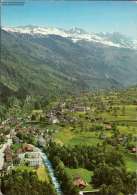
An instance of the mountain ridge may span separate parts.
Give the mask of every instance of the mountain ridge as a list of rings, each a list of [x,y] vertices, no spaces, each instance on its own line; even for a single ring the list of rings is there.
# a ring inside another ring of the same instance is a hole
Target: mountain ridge
[[[5,28],[3,27],[4,30],[9,32],[27,34],[41,36],[54,35],[58,35],[63,37],[68,38],[75,42],[82,40],[99,43],[110,46],[117,47],[128,48],[133,49],[137,49],[137,39],[133,39],[129,37],[122,35],[119,33],[94,33],[88,32],[80,28],[75,27],[68,30],[65,30],[61,28],[49,27],[41,27],[30,25],[26,26],[20,27],[13,27]],[[118,42],[118,38],[120,41],[121,42]],[[121,37],[121,40],[120,39]]]
[[[47,36],[37,36],[24,33],[19,33],[1,30],[2,40],[2,57],[0,66],[1,70],[0,75],[0,83],[6,87],[6,89],[12,90],[15,93],[21,92],[21,89],[29,94],[33,94],[46,95],[54,93],[60,93],[67,92],[69,93],[78,92],[82,90],[89,90],[107,88],[116,88],[129,86],[137,84],[137,66],[136,62],[137,54],[136,50],[125,48],[114,47],[95,42],[83,40],[83,39],[76,42],[67,37],[51,34]]]

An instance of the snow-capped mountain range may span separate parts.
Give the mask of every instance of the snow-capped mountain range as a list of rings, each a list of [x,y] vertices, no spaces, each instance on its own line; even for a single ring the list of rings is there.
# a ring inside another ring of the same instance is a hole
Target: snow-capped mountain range
[[[90,33],[78,28],[73,28],[69,30],[65,30],[58,28],[39,27],[31,26],[27,26],[25,27],[4,28],[1,31],[1,35],[2,39],[1,46],[0,79],[0,92],[8,94],[22,93],[29,94],[38,94],[42,95],[53,94],[53,91],[58,94],[66,91],[70,93],[77,92],[85,90],[118,88],[125,87],[137,84],[137,48],[135,51],[136,44],[135,40],[132,39],[118,33]]]
[[[104,45],[109,46],[120,48],[124,48],[137,49],[137,39],[133,39],[125,36],[118,33],[94,33],[86,32],[85,30],[78,28],[75,27],[69,30],[65,30],[60,28],[46,27],[31,26],[29,25],[30,26],[14,27],[5,27],[2,29],[8,32],[14,33],[29,34],[33,36],[40,36],[57,35],[62,37],[71,39],[73,42],[77,42],[83,40],[85,41],[99,43]]]

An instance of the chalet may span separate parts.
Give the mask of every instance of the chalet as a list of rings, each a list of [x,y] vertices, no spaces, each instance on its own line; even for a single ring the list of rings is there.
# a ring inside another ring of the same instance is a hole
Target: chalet
[[[95,117],[95,121],[102,121],[102,117]]]
[[[4,158],[2,153],[0,156],[0,173],[3,169],[4,163]]]
[[[90,107],[80,106],[74,106],[74,109],[73,107],[72,111],[77,112],[86,112],[90,110]]]
[[[15,166],[20,164],[20,159],[17,153],[15,156],[14,154],[13,161],[13,165],[15,165]]]
[[[20,139],[16,136],[15,136],[12,138],[13,142],[13,143],[18,144],[20,143]]]
[[[107,130],[111,130],[112,129],[112,125],[110,124],[105,124],[105,129]]]
[[[10,139],[10,134],[4,136],[8,139]]]
[[[65,108],[66,104],[66,102],[62,102],[58,105],[60,106],[58,107]]]
[[[16,153],[17,155],[22,153],[23,152],[22,148],[18,148],[16,151]]]
[[[60,122],[59,121],[56,116],[54,116],[52,115],[49,120],[52,124],[56,124]]]
[[[41,158],[41,157],[40,153],[36,152],[28,152],[24,154],[27,154],[28,159],[29,158],[33,158],[33,159],[37,158]]]
[[[34,167],[38,167],[42,165],[43,163],[43,161],[39,152],[27,152],[25,153],[19,154],[18,156],[20,160],[20,162],[24,164],[25,163],[27,163],[28,166]]]
[[[133,147],[131,150],[132,153],[137,153],[137,147]]]
[[[86,182],[85,184],[84,180],[79,176],[75,178],[73,183],[74,185],[75,186],[80,188],[81,189],[82,189],[86,187]]]
[[[5,161],[8,162],[12,162],[12,151],[10,147],[8,145],[4,152],[5,156]]]
[[[34,120],[38,121],[42,118],[46,117],[45,116],[43,112],[43,110],[34,110],[32,111],[31,120],[33,120],[36,121]]]
[[[29,144],[24,144],[22,147],[22,151],[25,152],[33,152],[33,146]]]
[[[62,115],[62,111],[57,111],[56,114],[56,116],[60,117]]]
[[[120,142],[121,142],[125,139],[123,137],[119,137],[118,140]]]
[[[101,134],[100,137],[100,139],[104,140],[108,137],[104,134]]]
[[[10,137],[14,138],[16,134],[15,129],[11,129],[10,132]]]
[[[42,166],[43,162],[41,158],[34,158],[36,159],[31,158],[33,159],[28,159],[27,161],[29,166],[33,167],[37,167]]]
[[[0,125],[0,129],[3,129],[4,127],[4,125]]]

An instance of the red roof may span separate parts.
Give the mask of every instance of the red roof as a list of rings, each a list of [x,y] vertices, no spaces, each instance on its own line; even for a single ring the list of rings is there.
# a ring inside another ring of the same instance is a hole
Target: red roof
[[[78,176],[78,177],[75,178],[73,184],[78,187],[81,188],[85,188],[86,186],[86,184],[82,178]]]
[[[132,150],[132,152],[136,153],[137,151],[137,147],[133,147]]]
[[[22,148],[23,151],[26,152],[32,152],[33,150],[33,146],[32,146],[29,144],[24,144]]]

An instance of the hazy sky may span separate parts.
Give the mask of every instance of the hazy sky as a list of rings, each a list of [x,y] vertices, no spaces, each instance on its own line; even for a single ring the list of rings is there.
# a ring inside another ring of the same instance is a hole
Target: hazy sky
[[[132,36],[137,38],[137,3],[134,1],[108,1],[110,2],[104,1],[96,1],[92,2],[88,1],[52,1],[48,0],[38,1],[27,1],[24,6],[2,6],[1,12],[2,26],[13,26],[30,25],[47,26],[60,27],[68,29],[74,27],[74,26],[82,28],[88,31],[95,32],[119,32],[127,35]]]

